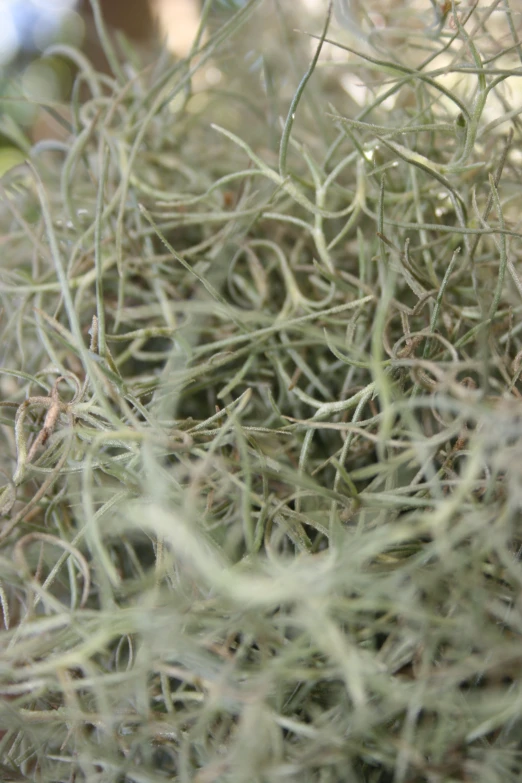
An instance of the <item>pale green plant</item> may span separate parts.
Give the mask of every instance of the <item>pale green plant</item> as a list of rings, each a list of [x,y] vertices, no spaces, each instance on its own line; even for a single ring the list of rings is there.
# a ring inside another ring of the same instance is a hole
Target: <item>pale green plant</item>
[[[465,780],[513,783],[522,776],[520,676],[521,592],[520,460],[521,282],[519,209],[521,144],[518,97],[522,60],[516,7],[507,1],[440,9],[440,26],[407,37],[414,59],[377,33],[357,52],[324,19],[309,59],[310,36],[296,31],[291,12],[278,3],[204,4],[201,36],[187,60],[130,66],[109,34],[93,0],[99,33],[114,75],[99,74],[75,49],[59,49],[79,68],[70,106],[71,138],[34,146],[29,162],[3,176],[0,221],[4,251],[1,269],[3,474],[0,579],[0,755],[6,780],[158,783],[164,781],[443,783]],[[340,84],[348,68],[368,87],[368,101],[357,111]],[[204,90],[193,82],[208,67],[220,71],[221,83]],[[347,54],[343,63],[323,58],[328,43]]]

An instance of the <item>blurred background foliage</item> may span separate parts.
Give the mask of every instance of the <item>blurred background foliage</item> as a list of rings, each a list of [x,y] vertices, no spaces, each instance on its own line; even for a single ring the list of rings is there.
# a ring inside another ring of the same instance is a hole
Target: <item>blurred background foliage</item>
[[[97,69],[108,69],[96,29],[90,0],[0,0],[0,176],[13,166],[24,160],[32,144],[43,138],[64,138],[70,131],[64,107],[69,99],[76,72],[73,60],[64,55],[64,47],[81,47]],[[100,7],[106,25],[118,35],[122,47],[131,42],[134,48],[151,49],[161,36],[175,55],[184,56],[190,48],[199,24],[200,0],[102,0]],[[239,0],[221,0],[218,4],[230,10],[241,4]]]

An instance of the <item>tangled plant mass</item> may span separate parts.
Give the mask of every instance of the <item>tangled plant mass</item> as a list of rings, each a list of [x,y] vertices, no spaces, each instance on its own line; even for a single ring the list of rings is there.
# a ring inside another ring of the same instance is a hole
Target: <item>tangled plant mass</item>
[[[364,40],[350,39],[323,14],[318,30],[297,30],[290,8],[251,0],[236,10],[206,2],[194,50],[185,60],[143,62],[112,38],[95,15],[112,74],[97,73],[79,51],[63,46],[52,51],[73,62],[78,71],[68,110],[69,139],[37,143],[27,162],[2,178],[1,352],[2,478],[0,544],[0,751],[5,779],[73,783],[188,781],[367,783],[516,782],[522,774],[521,743],[521,328],[521,15],[515,3],[432,4],[437,24],[407,27],[404,6],[391,7],[381,27],[370,14],[363,22]]]

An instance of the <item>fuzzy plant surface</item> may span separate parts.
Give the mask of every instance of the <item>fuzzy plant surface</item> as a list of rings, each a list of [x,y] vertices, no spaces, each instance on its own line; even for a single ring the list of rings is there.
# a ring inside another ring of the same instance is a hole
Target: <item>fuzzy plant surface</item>
[[[148,61],[107,30],[93,0],[96,23],[112,73],[98,73],[78,50],[60,44],[47,55],[69,59],[78,71],[69,106],[54,107],[69,128],[65,140],[40,141],[0,181],[0,424],[1,428],[0,613],[0,779],[46,783],[512,783],[522,779],[522,244],[521,10],[516,1],[397,3],[363,19],[357,38],[335,23],[330,9],[310,21],[283,2],[204,3],[200,34],[188,59],[174,62],[164,53]]]

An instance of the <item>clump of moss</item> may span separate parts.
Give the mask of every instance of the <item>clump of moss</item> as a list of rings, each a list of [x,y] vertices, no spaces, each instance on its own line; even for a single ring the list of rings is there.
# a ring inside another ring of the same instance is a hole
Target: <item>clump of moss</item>
[[[279,6],[250,1],[233,15],[212,15],[212,3],[205,4],[200,38],[187,60],[143,66],[123,60],[103,27],[99,27],[113,75],[97,74],[77,51],[61,49],[79,68],[68,113],[72,131],[66,143],[38,143],[27,163],[3,176],[0,215],[3,255],[0,273],[2,433],[0,694],[0,755],[14,780],[156,783],[162,780],[440,783],[467,780],[503,783],[520,780],[521,495],[520,470],[521,275],[519,219],[521,134],[516,106],[522,58],[517,15],[508,2],[465,8],[444,4],[435,26],[407,36],[409,51],[395,48],[384,32],[352,47],[326,22],[315,38],[296,31]],[[341,86],[365,84],[362,106]]]

